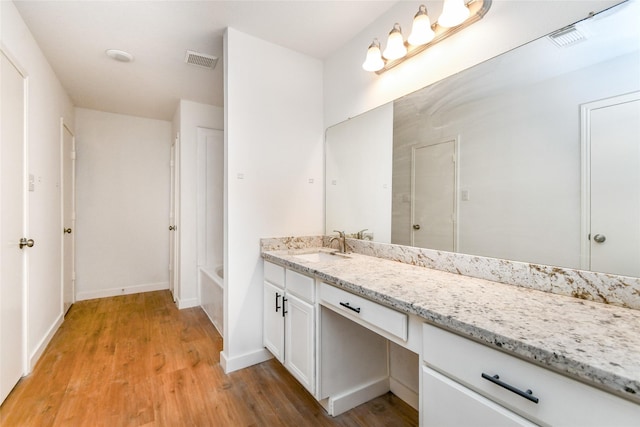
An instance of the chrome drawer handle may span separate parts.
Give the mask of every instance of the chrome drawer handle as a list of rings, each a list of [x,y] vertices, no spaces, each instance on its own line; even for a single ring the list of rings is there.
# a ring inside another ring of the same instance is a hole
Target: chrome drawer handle
[[[361,309],[358,307],[354,307],[350,306],[349,302],[345,303],[341,302],[339,302],[340,305],[357,313],[360,313]]]
[[[482,372],[482,378],[486,379],[497,385],[506,389],[516,394],[537,404],[539,403],[539,398],[533,396],[533,392],[530,390],[523,391],[512,386],[500,380],[498,375],[491,376]]]

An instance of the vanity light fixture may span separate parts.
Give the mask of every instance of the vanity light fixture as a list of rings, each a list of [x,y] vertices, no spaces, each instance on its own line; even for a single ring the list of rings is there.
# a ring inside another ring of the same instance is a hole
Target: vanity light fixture
[[[364,70],[380,74],[396,66],[442,40],[478,21],[485,15],[491,6],[492,0],[444,0],[443,11],[438,20],[432,24],[425,5],[420,5],[418,11],[414,17],[411,33],[405,43],[403,38],[400,25],[396,22],[389,34],[385,50],[381,53],[379,40],[375,39],[368,48],[366,59],[362,66]]]
[[[389,34],[386,47],[383,53],[383,57],[388,60],[393,60],[401,58],[407,55],[407,47],[405,46],[403,37],[401,32],[401,28],[399,24],[395,23],[392,29]]]
[[[419,46],[428,43],[436,36],[431,26],[430,19],[425,5],[420,5],[419,9],[414,18],[411,33],[408,38],[408,43],[413,46]]]
[[[380,48],[380,43],[376,37],[371,44],[368,49],[366,59],[363,64],[363,68],[367,71],[371,71],[373,72],[382,69],[384,65]]]
[[[462,23],[469,17],[470,13],[469,9],[463,0],[445,0],[443,6],[443,10],[438,22],[443,27],[448,27],[446,28],[454,27]]]

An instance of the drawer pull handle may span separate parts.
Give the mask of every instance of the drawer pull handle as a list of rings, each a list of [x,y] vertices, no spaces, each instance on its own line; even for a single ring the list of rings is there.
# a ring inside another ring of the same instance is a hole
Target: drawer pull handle
[[[523,391],[512,386],[500,380],[498,375],[491,376],[482,372],[482,378],[486,379],[497,385],[506,389],[516,394],[537,404],[539,402],[539,398],[533,396],[533,392],[530,390]]]
[[[345,303],[341,302],[339,304],[344,307],[353,311],[357,313],[360,313],[361,309],[358,307],[356,307],[350,306],[349,302]]]
[[[285,315],[289,312],[286,311],[286,302],[289,300],[283,296],[282,303],[282,316],[284,319]]]
[[[278,312],[281,307],[279,305],[279,299],[281,296],[281,294],[277,292],[276,291],[275,298],[275,311]]]

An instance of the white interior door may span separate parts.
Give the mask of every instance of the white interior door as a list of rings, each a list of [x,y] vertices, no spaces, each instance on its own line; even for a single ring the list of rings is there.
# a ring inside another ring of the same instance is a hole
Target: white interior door
[[[412,196],[411,200],[412,208],[412,246],[448,251],[455,251],[455,224],[456,195],[455,152],[456,140],[450,140],[445,142],[429,145],[414,146],[412,150]]]
[[[75,300],[75,237],[74,233],[75,229],[75,142],[74,135],[61,119],[62,145],[62,203],[63,211],[62,215],[63,251],[63,305],[64,313],[67,312]]]
[[[20,245],[20,241],[26,234],[25,210],[26,205],[25,170],[25,140],[24,136],[25,118],[25,82],[22,74],[3,53],[0,53],[0,97],[0,258],[1,262],[0,277],[0,404],[4,400],[24,373],[25,348],[24,329],[25,255]]]
[[[590,160],[590,196],[590,227],[589,234],[590,270],[633,276],[640,276],[640,91],[633,94],[612,98],[592,104],[589,112],[588,125]]]
[[[179,136],[177,136],[171,148],[170,171],[170,197],[169,228],[169,288],[175,300],[178,285],[177,281],[178,275],[178,252],[177,248],[179,240],[177,226],[178,221],[179,201],[178,185],[179,175],[178,171],[179,155]]]

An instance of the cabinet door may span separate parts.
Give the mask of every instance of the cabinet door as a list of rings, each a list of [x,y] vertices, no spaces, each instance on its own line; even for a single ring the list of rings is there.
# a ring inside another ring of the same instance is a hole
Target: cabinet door
[[[440,427],[453,426],[499,427],[506,426],[536,426],[534,424],[516,414],[478,394],[473,391],[427,367],[423,367],[422,402],[422,427],[436,426]]]
[[[315,395],[315,373],[314,364],[315,356],[314,319],[314,307],[293,295],[287,293],[285,306],[286,310],[285,324],[286,338],[285,350],[286,348],[285,365],[288,369],[311,393]]]
[[[284,335],[284,324],[285,320],[283,316],[283,307],[284,291],[280,288],[268,282],[264,282],[264,299],[263,303],[264,309],[263,336],[263,345],[273,354],[275,358],[281,362],[284,360],[284,350],[285,346]]]

